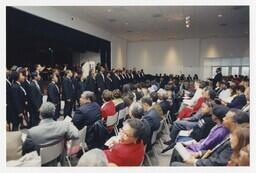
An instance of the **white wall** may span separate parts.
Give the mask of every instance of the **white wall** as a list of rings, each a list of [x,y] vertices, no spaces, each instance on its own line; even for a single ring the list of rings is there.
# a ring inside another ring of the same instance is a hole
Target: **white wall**
[[[128,68],[136,67],[139,69],[144,68],[145,72],[154,74],[157,73],[167,73],[179,74],[183,73],[187,75],[188,74],[199,74],[199,77],[205,79],[209,77],[209,70],[208,66],[205,66],[205,59],[212,58],[234,58],[238,58],[249,57],[249,38],[215,38],[213,39],[192,39],[176,40],[164,41],[136,42],[132,42],[128,43],[127,54],[127,64]]]
[[[186,40],[179,40],[163,41],[141,42],[134,42],[128,43],[127,54],[127,64],[128,68],[137,67],[138,69],[143,68],[146,73],[153,73],[151,74],[160,73],[167,73],[178,74],[185,73],[183,74],[195,73],[199,73],[200,61],[199,51],[199,47],[200,39],[188,39]]]
[[[47,19],[47,20],[55,22],[78,30],[107,40],[111,42],[111,66],[113,67],[120,68],[126,66],[126,51],[127,45],[126,40],[122,39],[111,34],[93,25],[74,16],[72,16],[53,7],[33,6],[18,6],[14,7],[16,8],[34,15],[37,16]],[[75,17],[75,20],[71,20],[72,17]]]

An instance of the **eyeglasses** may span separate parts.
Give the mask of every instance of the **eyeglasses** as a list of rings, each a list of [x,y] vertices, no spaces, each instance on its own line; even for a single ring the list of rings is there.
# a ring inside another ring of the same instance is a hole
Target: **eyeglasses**
[[[119,130],[120,133],[122,133],[127,137],[133,137],[133,136],[124,131],[121,127]]]

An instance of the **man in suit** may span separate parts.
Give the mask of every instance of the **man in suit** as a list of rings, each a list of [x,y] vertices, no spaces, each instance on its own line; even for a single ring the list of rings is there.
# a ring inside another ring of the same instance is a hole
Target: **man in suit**
[[[149,97],[143,97],[141,100],[141,102],[143,106],[145,113],[143,117],[143,119],[145,119],[149,124],[151,128],[151,135],[150,135],[152,139],[152,136],[153,132],[159,129],[160,125],[160,116],[159,112],[158,112],[153,108],[152,107],[152,99]]]
[[[106,78],[105,82],[106,86],[106,90],[107,89],[111,91],[113,91],[113,80],[112,80],[110,72],[108,72]]]
[[[59,118],[60,110],[61,99],[60,98],[60,90],[57,84],[58,82],[58,78],[56,74],[52,74],[51,77],[51,81],[48,86],[47,93],[47,101],[48,101],[54,104],[56,108],[54,117],[52,118],[55,120],[57,120]]]
[[[39,125],[32,128],[28,130],[27,137],[23,145],[23,154],[31,152],[36,150],[41,146],[50,145],[55,144],[63,140],[67,141],[68,140],[74,139],[78,139],[79,135],[79,131],[78,130],[72,123],[63,121],[55,121],[54,122],[53,117],[55,113],[55,105],[49,102],[46,102],[41,106],[40,111],[40,116],[42,120],[41,121]]]
[[[80,99],[80,103],[81,105],[77,111],[76,109],[72,122],[73,120],[74,125],[80,130],[81,129],[85,126],[89,126],[93,125],[96,121],[100,119],[100,106],[95,101],[95,97],[93,92],[89,91],[84,91],[81,95]]]
[[[33,71],[31,75],[32,79],[32,80],[30,84],[30,98],[31,102],[29,106],[30,108],[30,123],[31,127],[38,125],[39,121],[40,121],[39,116],[39,108],[40,108],[42,103],[42,99],[43,95],[42,96],[40,85],[39,87],[38,80],[39,82],[41,78],[39,74],[40,73],[34,72]]]
[[[63,90],[63,100],[65,101],[64,112],[64,117],[69,116],[71,117],[72,109],[73,104],[75,95],[75,88],[72,81],[71,76],[72,78],[72,74],[71,70],[66,70],[65,75],[66,75],[63,79],[62,88],[63,86],[62,92]]]
[[[112,73],[113,85],[113,89],[121,89],[121,79],[119,75],[118,75],[116,71],[114,71],[113,75]]]
[[[7,124],[9,125],[9,129],[10,131],[12,129],[11,125],[12,126],[11,124],[12,120],[12,113],[13,115],[12,110],[13,112],[12,103],[12,98],[11,94],[12,96],[11,89],[12,85],[10,81],[9,82],[10,72],[7,68],[6,75],[6,116]]]
[[[97,93],[97,99],[100,105],[101,103],[102,105],[102,101],[101,97],[102,93],[106,88],[105,79],[106,78],[104,74],[105,70],[103,66],[101,66],[99,71],[96,76]]]
[[[13,126],[13,131],[17,131],[19,127],[19,126],[22,122],[22,121],[25,117],[25,112],[26,100],[27,94],[25,90],[21,85],[25,80],[25,71],[24,69],[20,69],[17,71],[12,72],[12,76],[14,81],[11,87],[11,97],[13,108],[12,122]]]

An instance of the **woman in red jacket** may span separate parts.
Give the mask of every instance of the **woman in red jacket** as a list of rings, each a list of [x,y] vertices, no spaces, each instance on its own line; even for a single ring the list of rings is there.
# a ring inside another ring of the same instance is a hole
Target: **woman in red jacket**
[[[113,163],[117,165],[118,166],[139,166],[142,162],[144,159],[144,146],[142,138],[144,134],[144,130],[143,123],[138,119],[128,119],[124,124],[123,128],[120,131],[119,135],[111,138],[111,139],[105,144],[109,146],[109,149],[105,150],[104,151],[108,160],[109,163]]]
[[[196,112],[200,109],[202,104],[207,98],[207,100],[211,99],[209,100],[214,100],[215,96],[216,96],[216,92],[214,90],[210,89],[209,89],[206,87],[203,91],[202,93],[202,97],[201,97],[197,100],[196,104],[190,107],[191,106],[184,107],[179,113],[177,117],[177,120],[182,120],[183,118],[187,118],[191,116],[192,114]]]

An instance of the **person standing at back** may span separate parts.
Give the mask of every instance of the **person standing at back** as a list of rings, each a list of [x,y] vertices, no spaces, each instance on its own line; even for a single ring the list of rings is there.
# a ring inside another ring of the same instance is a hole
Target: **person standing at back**
[[[73,74],[72,74],[71,70],[66,70],[65,75],[64,79],[63,77],[63,81],[62,85],[63,89],[62,88],[63,93],[62,94],[64,102],[65,100],[64,113],[64,117],[69,116],[71,117],[72,109],[74,100],[75,92],[75,88],[74,86],[71,78]]]
[[[58,78],[56,74],[52,74],[50,78],[51,78],[51,81],[48,86],[47,93],[47,101],[48,101],[54,104],[56,109],[55,112],[54,118],[52,119],[57,120],[59,118],[60,110],[60,102],[61,104],[60,95],[60,90],[57,84],[58,82]]]

